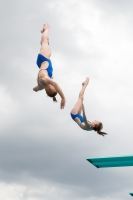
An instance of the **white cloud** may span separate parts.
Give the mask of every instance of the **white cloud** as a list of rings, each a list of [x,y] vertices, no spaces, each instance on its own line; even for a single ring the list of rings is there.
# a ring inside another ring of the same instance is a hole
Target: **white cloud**
[[[132,183],[130,176],[131,172],[125,175],[126,170],[97,171],[84,163],[86,156],[93,155],[109,155],[132,152],[132,122],[133,96],[132,87],[133,83],[132,74],[133,72],[132,67],[133,61],[132,57],[133,35],[132,23],[133,15],[131,11],[132,3],[123,1],[94,1],[90,0],[76,1],[46,0],[18,2],[15,0],[7,8],[6,1],[3,5],[2,13],[5,28],[2,30],[1,45],[2,49],[0,89],[0,116],[1,120],[0,129],[2,136],[6,136],[1,139],[0,151],[1,153],[1,169],[6,173],[2,176],[5,181],[10,177],[13,184],[0,184],[2,199],[6,200],[25,199],[29,200],[56,199],[91,199],[89,200],[111,199],[110,194],[116,199],[128,199],[128,189]],[[40,34],[39,31],[45,21],[51,23],[50,40],[50,44],[52,48],[52,60],[54,68],[54,77],[61,85],[65,92],[67,99],[66,109],[62,111],[59,110],[59,103],[53,104],[52,100],[46,96],[45,92],[33,93],[32,88],[36,82],[37,71],[36,60],[39,49]],[[100,137],[94,132],[89,133],[81,130],[71,119],[69,113],[77,99],[81,84],[87,76],[90,76],[90,82],[85,94],[85,106],[88,120],[98,119],[104,123],[104,131],[110,134],[105,138]],[[22,185],[19,179],[24,170],[31,175],[22,174],[29,179],[36,178],[35,184],[26,182]],[[119,187],[120,178],[116,179],[116,176],[123,177],[123,185]],[[101,180],[104,181],[105,186],[101,184]],[[45,182],[46,176],[49,182]],[[95,193],[97,187],[98,196]],[[14,177],[16,173],[17,182]],[[42,180],[40,183],[40,176]]]
[[[18,104],[17,100],[13,99],[9,93],[8,94],[8,90],[3,87],[1,87],[0,90],[0,117],[1,121],[0,126],[2,128],[6,128],[12,124],[16,119],[17,121],[17,117],[16,115],[18,107],[19,104]]]

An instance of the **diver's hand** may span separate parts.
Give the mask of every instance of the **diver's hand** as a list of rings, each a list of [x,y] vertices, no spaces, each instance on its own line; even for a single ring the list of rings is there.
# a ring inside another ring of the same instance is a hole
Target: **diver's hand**
[[[64,98],[62,98],[60,106],[60,109],[64,109],[66,102],[65,96]]]

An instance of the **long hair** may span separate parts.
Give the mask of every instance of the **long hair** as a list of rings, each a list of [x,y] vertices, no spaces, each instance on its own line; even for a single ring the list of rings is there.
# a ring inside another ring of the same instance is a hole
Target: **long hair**
[[[53,102],[57,102],[57,100],[55,96],[57,95],[57,92],[52,93],[52,94],[47,92],[46,90],[46,92],[49,97],[53,98]]]
[[[103,129],[103,124],[100,122],[98,126],[94,127],[93,126],[93,130],[97,132],[98,134],[104,136],[108,134],[104,132],[101,132],[102,127]]]

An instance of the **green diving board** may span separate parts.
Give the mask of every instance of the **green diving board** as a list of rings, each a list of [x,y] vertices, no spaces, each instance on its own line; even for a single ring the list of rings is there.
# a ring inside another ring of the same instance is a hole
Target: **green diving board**
[[[99,157],[87,158],[86,160],[96,167],[99,168],[114,167],[120,167],[133,166],[133,155],[124,155],[120,156],[115,156],[103,157]]]
[[[132,196],[133,196],[133,193],[128,193]]]

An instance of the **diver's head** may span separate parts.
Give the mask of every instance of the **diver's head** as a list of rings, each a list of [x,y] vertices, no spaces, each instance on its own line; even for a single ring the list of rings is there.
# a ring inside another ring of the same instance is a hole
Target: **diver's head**
[[[55,97],[57,94],[57,92],[54,87],[50,84],[46,84],[45,86],[45,90],[47,94],[49,97],[53,98],[53,101],[56,102],[57,102],[56,97]]]

